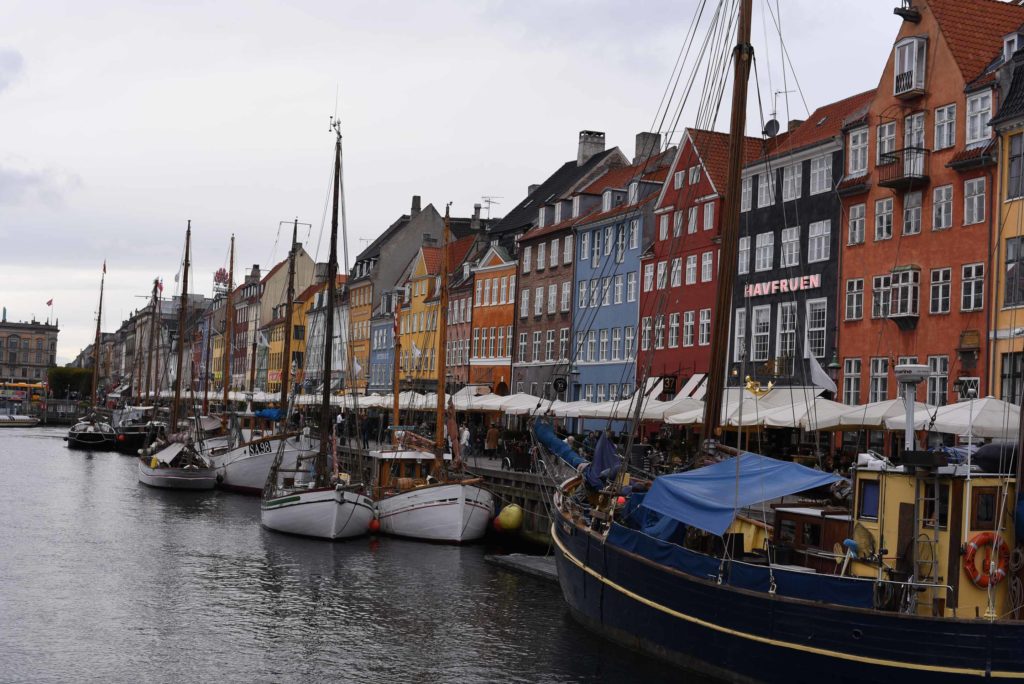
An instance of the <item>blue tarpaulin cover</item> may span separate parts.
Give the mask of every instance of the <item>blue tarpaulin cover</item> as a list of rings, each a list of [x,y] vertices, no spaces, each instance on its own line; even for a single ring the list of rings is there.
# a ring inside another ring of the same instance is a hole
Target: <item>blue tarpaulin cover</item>
[[[840,476],[815,470],[798,464],[778,460],[751,453],[743,453],[737,457],[691,471],[656,478],[642,504],[647,509],[720,536],[724,534],[732,522],[737,509],[840,481]],[[737,458],[739,465],[739,482],[737,482]]]
[[[284,411],[278,408],[267,408],[255,412],[254,416],[271,421],[280,421],[284,415]]]

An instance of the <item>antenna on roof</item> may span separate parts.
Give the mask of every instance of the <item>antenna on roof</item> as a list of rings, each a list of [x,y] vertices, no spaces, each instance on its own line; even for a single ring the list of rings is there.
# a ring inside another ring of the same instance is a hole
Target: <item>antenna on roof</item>
[[[486,205],[487,215],[487,219],[491,219],[491,206],[501,204],[495,200],[503,199],[503,196],[482,196],[483,203]]]
[[[778,90],[773,92],[773,108],[771,113],[770,118],[774,120],[777,119],[778,111],[777,103],[779,95],[786,95],[797,92],[796,90]],[[788,97],[787,99],[787,117],[788,115]]]

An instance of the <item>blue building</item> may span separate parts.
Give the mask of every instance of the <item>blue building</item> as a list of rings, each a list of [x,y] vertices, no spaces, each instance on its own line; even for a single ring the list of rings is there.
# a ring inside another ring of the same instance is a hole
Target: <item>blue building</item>
[[[636,381],[637,322],[639,318],[640,258],[650,240],[654,206],[672,158],[671,151],[658,153],[659,144],[645,146],[653,155],[630,166],[610,171],[582,191],[573,201],[579,205],[592,207],[574,225],[576,256],[574,283],[573,329],[575,344],[572,399],[600,402],[629,398],[633,393]],[[606,428],[607,420],[584,420],[584,429]],[[612,430],[622,429],[622,423],[612,423]]]
[[[386,394],[391,392],[393,388],[394,350],[394,314],[392,306],[392,292],[384,292],[374,311],[370,324],[370,335],[369,368],[365,369],[367,384],[367,393],[374,394]]]

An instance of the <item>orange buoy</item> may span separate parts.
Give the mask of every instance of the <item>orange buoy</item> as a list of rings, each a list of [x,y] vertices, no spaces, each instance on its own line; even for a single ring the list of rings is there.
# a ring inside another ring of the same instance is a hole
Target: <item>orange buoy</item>
[[[963,563],[965,572],[973,583],[980,588],[985,588],[997,584],[1006,577],[1009,560],[1009,550],[1004,540],[992,532],[985,532],[975,535],[966,546]],[[993,562],[989,553],[987,553],[980,571],[975,563],[975,558],[979,549],[987,546],[992,547],[992,551],[997,555],[997,561]]]
[[[374,518],[369,522],[368,528],[371,533],[375,533],[379,532],[380,528],[380,523],[378,519]]]

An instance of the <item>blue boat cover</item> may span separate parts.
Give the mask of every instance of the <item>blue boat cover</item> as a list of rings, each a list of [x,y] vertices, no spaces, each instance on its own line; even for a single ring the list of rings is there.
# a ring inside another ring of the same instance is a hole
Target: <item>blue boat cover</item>
[[[835,474],[818,471],[798,464],[778,460],[751,453],[743,453],[737,457],[691,471],[656,478],[641,506],[657,513],[720,536],[727,531],[737,510],[750,505],[834,483],[842,478]]]
[[[575,469],[586,460],[576,452],[564,441],[558,438],[554,431],[553,427],[546,421],[538,419],[534,421],[533,428],[534,435],[543,446],[563,460],[570,466]]]
[[[279,408],[268,408],[254,412],[256,417],[272,421],[280,421],[284,415],[284,411]]]

